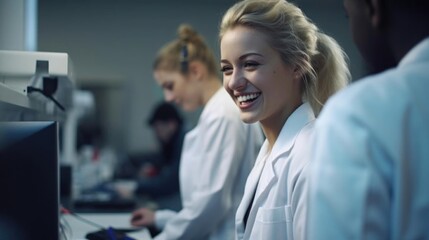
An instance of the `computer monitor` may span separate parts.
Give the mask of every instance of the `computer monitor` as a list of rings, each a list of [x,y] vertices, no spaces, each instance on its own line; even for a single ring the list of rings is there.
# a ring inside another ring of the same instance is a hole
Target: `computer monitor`
[[[59,240],[59,170],[58,123],[51,121],[49,122],[0,122],[0,238],[5,239],[28,240],[50,239],[55,240]]]

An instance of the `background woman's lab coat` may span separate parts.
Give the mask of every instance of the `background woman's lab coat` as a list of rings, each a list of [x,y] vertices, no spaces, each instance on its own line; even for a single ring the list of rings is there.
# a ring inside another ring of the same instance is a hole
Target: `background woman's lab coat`
[[[268,147],[268,141],[264,142],[253,169],[248,178],[243,199],[237,211],[236,218],[236,229],[237,239],[303,239],[305,231],[306,199],[306,178],[306,170],[309,163],[309,157],[308,153],[311,149],[311,139],[315,117],[309,103],[305,103],[295,110],[287,120],[280,133],[270,153]],[[252,202],[253,198],[253,204],[245,224],[244,217],[249,206]]]
[[[177,213],[166,210],[156,212],[156,225],[164,230],[154,239],[184,239],[188,240],[197,239],[214,239],[223,240],[234,239],[234,215],[243,194],[245,181],[253,165],[263,140],[262,132],[258,124],[244,124],[239,117],[239,110],[229,95],[221,87],[206,105],[195,128],[186,135],[182,154],[180,172],[180,181],[183,209]]]

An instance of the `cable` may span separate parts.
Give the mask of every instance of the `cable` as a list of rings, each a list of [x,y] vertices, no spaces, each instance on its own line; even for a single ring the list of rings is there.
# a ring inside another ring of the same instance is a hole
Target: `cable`
[[[49,95],[45,93],[42,89],[36,88],[31,86],[27,86],[27,92],[29,93],[34,92],[38,92],[45,96],[46,97],[54,102],[58,108],[59,108],[63,111],[65,111],[65,109],[56,99],[51,96],[53,95]]]
[[[61,213],[65,214],[69,214],[72,215],[78,219],[92,226],[103,229],[104,230],[106,230],[106,228],[100,225],[85,218],[84,218],[77,214],[63,207],[61,207]]]
[[[68,238],[68,236],[67,232],[71,232],[71,228],[67,221],[63,218],[61,218],[60,221],[60,234],[62,238],[60,239],[67,240]]]

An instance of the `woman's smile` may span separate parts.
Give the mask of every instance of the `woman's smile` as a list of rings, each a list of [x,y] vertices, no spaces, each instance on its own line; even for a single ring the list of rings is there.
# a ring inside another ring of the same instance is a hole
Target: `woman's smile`
[[[238,103],[238,105],[242,110],[247,109],[253,106],[254,104],[258,99],[261,95],[260,91],[256,93],[238,94],[236,95],[236,99]]]

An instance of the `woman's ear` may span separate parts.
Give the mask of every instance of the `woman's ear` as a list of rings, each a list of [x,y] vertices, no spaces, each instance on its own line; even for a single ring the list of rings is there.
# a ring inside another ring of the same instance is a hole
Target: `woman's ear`
[[[205,67],[201,62],[197,61],[191,61],[189,64],[188,69],[188,73],[191,78],[191,79],[202,80],[204,76],[205,68]]]
[[[294,69],[293,76],[294,80],[301,80],[303,75],[303,70],[297,66],[295,66]]]

